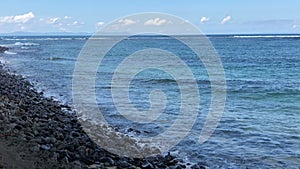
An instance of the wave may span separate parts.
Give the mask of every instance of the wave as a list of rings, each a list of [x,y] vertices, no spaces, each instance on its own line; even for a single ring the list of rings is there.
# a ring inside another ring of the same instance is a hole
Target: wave
[[[42,38],[38,38],[32,37],[34,38],[4,38],[0,40],[13,41],[25,41],[32,40],[39,41],[50,40],[48,41],[55,40],[53,41],[58,40],[86,40],[90,38],[86,37],[77,37],[79,38],[75,37],[77,38],[72,37],[74,38],[70,37],[55,37],[51,38],[53,37]]]
[[[58,60],[64,60],[64,58],[58,57],[50,57],[47,59],[53,61]]]
[[[29,47],[23,46],[22,45],[21,49],[29,49]]]
[[[162,78],[160,79],[143,79],[139,80],[142,82],[151,83],[185,83],[183,84],[195,83],[195,80],[196,82],[197,84],[208,85],[206,84],[210,85],[211,83],[211,81],[202,79],[201,80],[199,79],[196,80],[196,79],[172,79],[166,78]]]
[[[3,52],[8,55],[14,55],[18,53],[7,51]]]
[[[235,35],[237,36],[232,36],[235,38],[300,38],[300,35]]]
[[[3,38],[0,40],[13,41],[22,41],[29,40],[31,39],[23,38]]]
[[[50,57],[46,60],[55,61],[65,60],[70,61],[74,61],[74,59],[70,58],[56,57]]]
[[[13,45],[10,44],[0,44],[1,47],[9,47]]]
[[[141,80],[145,82],[160,83],[172,83],[177,81],[173,79],[148,79],[146,80]]]
[[[29,42],[24,42],[26,43],[19,42],[17,42],[13,45],[18,46],[37,46],[40,44]]]
[[[85,37],[79,38],[69,37],[71,38],[45,38],[33,39],[36,40],[51,40],[49,41],[54,40],[54,41],[57,40],[86,40],[89,38]]]

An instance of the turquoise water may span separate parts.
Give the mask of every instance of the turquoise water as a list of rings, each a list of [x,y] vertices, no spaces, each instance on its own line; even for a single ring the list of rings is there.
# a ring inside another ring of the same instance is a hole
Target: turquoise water
[[[210,105],[210,82],[206,71],[201,62],[186,48],[167,37],[136,37],[122,43],[108,54],[105,57],[101,66],[98,70],[96,82],[96,92],[99,105],[109,123],[121,132],[137,137],[148,137],[156,135],[162,132],[172,124],[178,115],[180,107],[180,91],[177,83],[171,76],[162,71],[151,69],[140,72],[132,81],[130,87],[130,99],[133,105],[140,110],[145,110],[150,107],[149,94],[153,89],[161,89],[169,98],[163,115],[155,123],[143,124],[133,123],[121,116],[116,109],[111,98],[110,89],[110,82],[115,68],[131,51],[145,47],[157,47],[172,50],[184,60],[196,76],[200,94],[200,110],[195,124],[189,135],[171,151],[191,162],[199,162],[212,168],[300,168],[300,51],[300,36],[273,35],[239,36],[227,35],[229,36],[208,36],[210,40],[219,54],[224,67],[227,83],[227,97],[225,110],[219,125],[210,139],[202,144],[197,141]],[[56,37],[52,36],[46,37],[0,37],[0,45],[5,45],[11,48],[9,52],[0,56],[14,71],[25,76],[38,86],[39,90],[44,90],[45,95],[57,98],[63,102],[72,104],[72,76],[77,57],[88,37],[79,36],[73,37]],[[129,128],[139,132],[129,132]]]

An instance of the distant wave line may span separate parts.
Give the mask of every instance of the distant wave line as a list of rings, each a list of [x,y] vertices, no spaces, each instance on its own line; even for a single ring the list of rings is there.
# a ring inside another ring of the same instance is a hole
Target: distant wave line
[[[232,36],[235,38],[300,38],[300,35],[235,35],[237,36]]]

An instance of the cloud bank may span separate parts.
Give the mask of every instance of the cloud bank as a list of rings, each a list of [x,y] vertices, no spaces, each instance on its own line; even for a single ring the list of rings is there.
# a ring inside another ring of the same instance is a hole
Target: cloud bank
[[[119,23],[126,26],[131,25],[136,23],[136,21],[130,19],[124,18],[126,19],[122,19],[117,22]]]
[[[34,12],[30,12],[22,15],[8,16],[0,17],[0,23],[26,23],[33,19],[36,16],[32,13]]]
[[[145,22],[144,25],[145,25],[160,26],[166,24],[167,22],[167,20],[166,19],[156,18],[154,19],[150,19]]]

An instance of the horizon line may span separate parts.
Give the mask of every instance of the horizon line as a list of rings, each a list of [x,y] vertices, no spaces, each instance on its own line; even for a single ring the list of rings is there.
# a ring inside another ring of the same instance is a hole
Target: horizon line
[[[95,33],[85,32],[17,32],[1,33],[0,31],[0,36],[91,36],[95,35]],[[204,33],[201,35],[208,36],[213,36],[232,35],[274,35],[300,35],[300,33]],[[172,35],[168,35],[171,36],[190,36],[199,35],[197,34],[176,34]],[[110,34],[102,36],[128,36],[128,34],[118,34],[112,35],[114,34]],[[151,36],[151,34],[145,34],[145,36]],[[152,36],[160,36],[159,34],[155,35],[155,34]],[[162,33],[161,36],[164,36]],[[142,34],[141,34],[142,36],[144,35]]]

